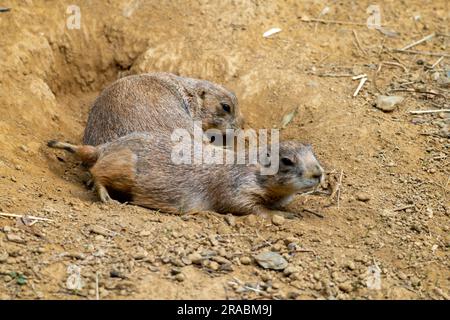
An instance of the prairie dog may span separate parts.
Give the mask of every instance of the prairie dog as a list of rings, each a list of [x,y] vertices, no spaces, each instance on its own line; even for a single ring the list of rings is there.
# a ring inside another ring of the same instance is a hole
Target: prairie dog
[[[78,146],[56,141],[48,141],[48,147],[64,149],[78,156],[89,169],[100,199],[105,202],[111,200],[108,191],[115,191],[128,195],[131,203],[148,208],[170,213],[185,213],[199,211],[215,211],[221,213],[246,214],[254,213],[267,214],[272,209],[281,208],[292,200],[292,196],[299,192],[310,190],[318,185],[322,181],[323,171],[310,146],[296,141],[279,142],[279,171],[273,175],[261,175],[261,163],[253,164],[175,164],[171,159],[174,143],[169,136],[153,133],[132,133],[116,140],[96,147],[83,145]],[[225,153],[235,152],[204,143],[203,147],[210,151],[217,151]]]
[[[213,128],[221,131],[225,134],[225,129],[238,129],[243,127],[243,118],[239,109],[237,98],[233,93],[222,86],[208,81],[177,76],[169,73],[148,73],[129,76],[118,80],[105,89],[95,101],[90,111],[83,139],[84,144],[96,146],[116,139],[133,132],[171,132],[177,128],[192,128],[192,121],[201,121],[203,131]]]

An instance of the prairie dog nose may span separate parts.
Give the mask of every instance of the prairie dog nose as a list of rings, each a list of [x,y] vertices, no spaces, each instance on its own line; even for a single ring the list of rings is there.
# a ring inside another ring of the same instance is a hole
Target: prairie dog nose
[[[324,179],[324,171],[322,167],[318,164],[316,164],[311,170],[311,177],[319,180],[320,183],[322,183]]]

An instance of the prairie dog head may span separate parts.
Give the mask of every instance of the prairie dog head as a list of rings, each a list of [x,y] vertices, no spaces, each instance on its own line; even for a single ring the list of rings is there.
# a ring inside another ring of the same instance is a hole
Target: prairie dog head
[[[310,190],[316,187],[323,181],[324,175],[324,170],[316,158],[311,145],[301,143],[297,141],[284,141],[279,143],[278,160],[278,170],[275,174],[260,177],[267,188],[276,194],[280,195],[284,194],[286,195],[293,194]],[[274,158],[270,156],[272,162]]]
[[[204,131],[211,129],[217,129],[224,134],[226,133],[226,129],[238,129],[243,128],[244,120],[239,108],[238,101],[234,93],[219,85],[211,83],[207,81],[199,81],[196,86],[196,91],[199,98],[199,113],[198,118],[202,120],[202,126]]]

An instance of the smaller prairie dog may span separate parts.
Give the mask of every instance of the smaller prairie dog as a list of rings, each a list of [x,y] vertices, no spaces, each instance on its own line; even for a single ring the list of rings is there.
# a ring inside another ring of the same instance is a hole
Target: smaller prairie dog
[[[66,143],[54,141],[47,142],[49,147],[63,149],[77,155],[90,170],[100,199],[105,202],[111,200],[108,191],[112,191],[127,195],[131,203],[148,208],[170,213],[183,213],[201,211],[215,211],[221,213],[246,214],[254,213],[266,215],[270,213],[270,209],[279,209],[291,201],[295,194],[313,189],[322,181],[323,171],[310,146],[294,141],[279,142],[279,171],[272,175],[261,175],[261,164],[174,164],[171,157],[173,143],[169,136],[146,133],[133,133],[97,147],[85,145],[77,146]],[[234,152],[205,143],[202,147],[219,149],[223,152]]]
[[[218,129],[225,135],[227,129],[239,129],[243,127],[243,118],[240,112],[237,99],[233,93],[222,86],[208,81],[178,76],[170,73],[148,73],[144,74],[128,76],[118,80],[105,89],[95,101],[90,111],[83,138],[83,143],[94,146],[109,142],[133,132],[164,132],[169,134],[178,128],[191,129],[194,121],[201,121],[203,131],[210,129]]]

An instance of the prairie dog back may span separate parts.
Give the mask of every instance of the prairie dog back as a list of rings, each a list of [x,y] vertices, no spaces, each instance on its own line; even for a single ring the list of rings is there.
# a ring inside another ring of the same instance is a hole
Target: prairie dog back
[[[237,100],[234,94],[221,86],[204,80],[180,77],[169,73],[151,73],[129,76],[118,80],[104,90],[95,101],[90,111],[83,139],[83,144],[96,145],[108,142],[133,132],[171,132],[175,129],[182,128],[189,130],[193,125],[193,121],[201,121],[203,130],[214,128],[218,129],[225,133],[226,128],[241,128],[243,124],[243,119],[239,109]]]

